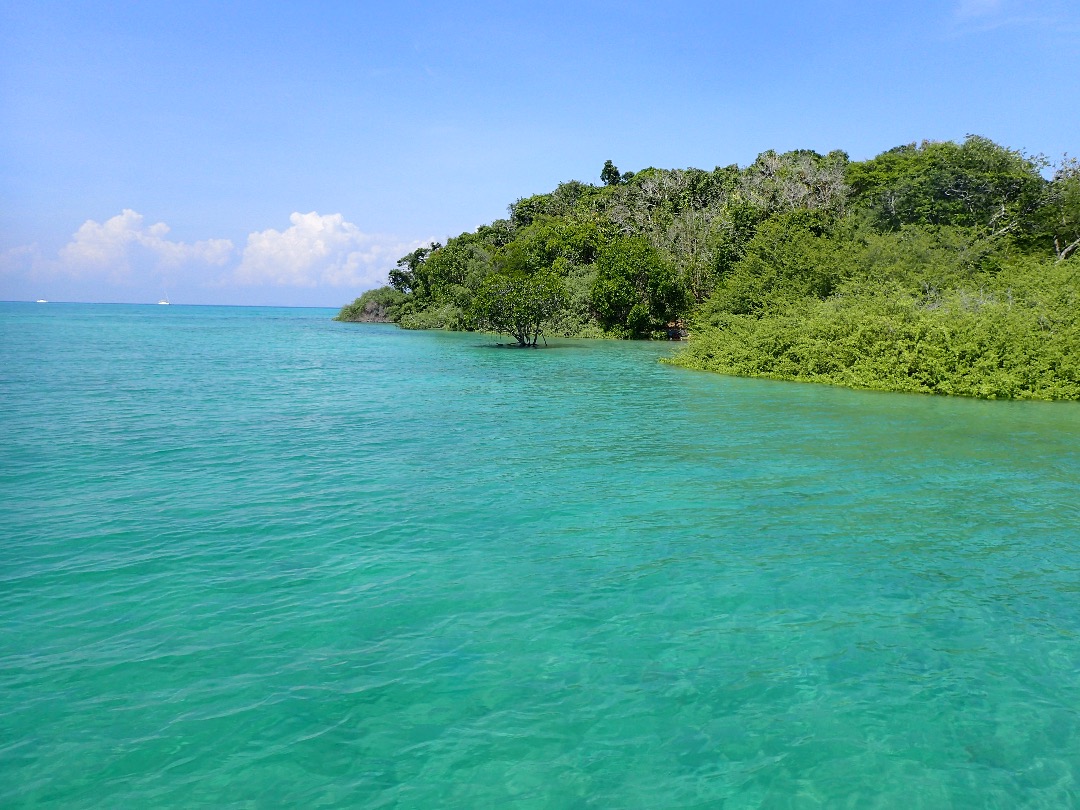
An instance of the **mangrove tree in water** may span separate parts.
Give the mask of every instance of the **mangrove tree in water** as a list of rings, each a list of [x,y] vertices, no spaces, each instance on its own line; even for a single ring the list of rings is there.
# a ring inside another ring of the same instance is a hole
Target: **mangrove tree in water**
[[[481,330],[508,334],[515,339],[519,347],[535,347],[554,316],[564,306],[565,294],[561,281],[553,273],[545,272],[535,274],[498,272],[490,275],[483,281],[473,298],[472,313],[474,321]]]

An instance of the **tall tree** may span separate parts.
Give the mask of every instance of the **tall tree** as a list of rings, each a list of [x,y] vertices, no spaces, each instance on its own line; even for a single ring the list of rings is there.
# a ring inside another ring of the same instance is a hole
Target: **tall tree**
[[[600,175],[601,181],[608,186],[614,186],[618,185],[621,179],[621,174],[611,160],[606,160]]]

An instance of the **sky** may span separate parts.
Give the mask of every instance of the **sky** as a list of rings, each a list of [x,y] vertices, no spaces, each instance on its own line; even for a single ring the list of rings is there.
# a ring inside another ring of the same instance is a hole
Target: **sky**
[[[1075,0],[823,0],[736,2],[374,2],[107,2],[0,0],[0,300],[151,302],[338,307],[383,282],[399,256],[505,216],[509,203],[569,180],[597,183],[606,158],[625,170],[746,165],[766,149],[843,149],[858,161],[904,143],[983,135],[1005,146],[1052,158],[1080,153],[1080,3]]]

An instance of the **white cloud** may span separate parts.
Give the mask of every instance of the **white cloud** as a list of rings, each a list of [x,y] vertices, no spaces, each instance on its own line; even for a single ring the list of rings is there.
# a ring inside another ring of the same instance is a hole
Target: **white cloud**
[[[36,243],[6,249],[0,257],[0,267],[6,270],[12,270],[24,265],[31,264],[40,260],[40,249]]]
[[[124,209],[122,213],[101,223],[88,219],[75,233],[67,244],[60,249],[54,269],[75,276],[106,274],[115,279],[122,278],[130,272],[133,264],[148,260],[158,268],[174,268],[191,263],[221,266],[227,263],[233,252],[233,243],[227,239],[213,239],[190,243],[173,241],[166,238],[170,229],[163,221],[147,226],[142,215],[132,209]]]
[[[968,20],[993,15],[1003,10],[1004,4],[1003,0],[960,0],[956,8],[956,16],[960,19]]]
[[[240,264],[235,273],[235,281],[242,284],[268,284],[305,287],[326,286],[364,288],[385,283],[387,271],[399,257],[426,243],[422,241],[406,242],[390,236],[364,233],[354,224],[346,221],[341,213],[322,215],[314,211],[306,214],[295,212],[290,215],[291,226],[283,231],[269,229],[249,234]]]
[[[957,0],[953,7],[951,34],[983,33],[1004,28],[1037,28],[1052,36],[1071,36],[1080,30],[1080,21],[1077,17],[1075,0]]]

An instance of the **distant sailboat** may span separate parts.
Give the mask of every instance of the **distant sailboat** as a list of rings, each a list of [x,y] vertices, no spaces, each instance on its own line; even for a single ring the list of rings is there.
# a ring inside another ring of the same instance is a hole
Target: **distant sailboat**
[[[170,301],[166,298],[163,299],[156,302],[160,305],[169,305]]]
[[[49,302],[45,299],[38,299],[37,298],[36,303],[47,303]]]

